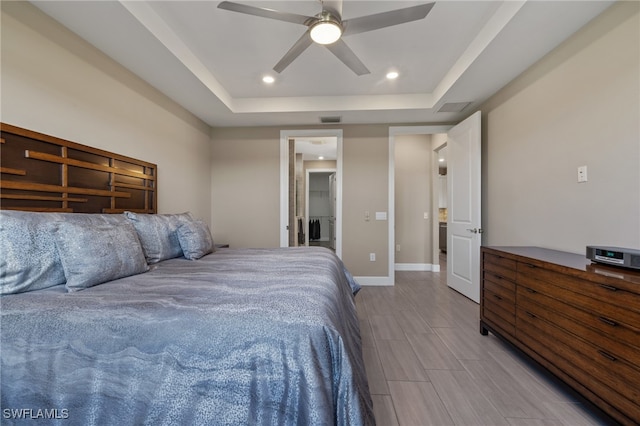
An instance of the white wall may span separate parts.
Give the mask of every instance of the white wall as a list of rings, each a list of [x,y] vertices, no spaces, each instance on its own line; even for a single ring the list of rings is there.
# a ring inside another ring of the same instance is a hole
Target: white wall
[[[158,164],[158,209],[161,214],[188,211],[210,223],[211,218],[210,141],[210,128],[178,105],[28,3],[24,2],[2,2],[1,122]]]
[[[483,107],[483,213],[484,245],[534,245],[583,254],[586,245],[595,244],[640,248],[640,2],[619,2],[606,11],[489,100]],[[588,182],[577,184],[577,166],[588,165]]]

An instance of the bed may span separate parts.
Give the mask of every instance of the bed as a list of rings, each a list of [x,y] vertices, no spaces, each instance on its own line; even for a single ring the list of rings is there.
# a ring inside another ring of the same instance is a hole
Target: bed
[[[216,249],[208,225],[188,213],[157,214],[157,165],[11,125],[0,123],[2,157],[0,192],[0,424],[30,424],[37,420],[45,424],[86,425],[244,425],[248,424],[365,425],[375,424],[362,355],[354,299],[359,287],[334,252],[320,248]]]
[[[36,213],[30,212],[0,211],[2,287],[1,308],[1,390],[2,424],[17,424],[37,418],[82,425],[167,424],[285,424],[374,425],[371,400],[364,368],[354,296],[359,287],[337,256],[325,248],[215,249],[207,226],[189,215]]]

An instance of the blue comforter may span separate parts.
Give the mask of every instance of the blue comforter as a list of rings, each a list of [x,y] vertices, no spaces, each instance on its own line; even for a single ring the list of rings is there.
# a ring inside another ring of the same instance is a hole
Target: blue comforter
[[[244,425],[249,424],[366,425],[375,423],[362,357],[359,329],[352,293],[358,288],[333,252],[319,248],[220,250],[199,260],[172,259],[159,263],[146,273],[114,281],[74,293],[66,293],[63,286],[1,297],[1,423],[14,425],[37,418],[65,425],[176,425],[199,424]]]

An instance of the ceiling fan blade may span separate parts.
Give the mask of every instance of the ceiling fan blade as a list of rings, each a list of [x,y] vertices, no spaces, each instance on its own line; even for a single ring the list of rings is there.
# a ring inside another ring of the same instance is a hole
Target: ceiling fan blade
[[[332,44],[324,45],[329,50],[348,67],[355,73],[359,76],[371,73],[368,69],[342,39],[340,39]]]
[[[307,25],[311,22],[315,22],[317,18],[301,15],[286,12],[282,12],[270,9],[256,7],[227,1],[223,1],[216,6],[221,9],[267,18],[304,25]]]
[[[288,66],[304,51],[310,46],[313,42],[310,36],[310,30],[307,30],[296,42],[290,49],[273,68],[277,73],[280,73]]]
[[[351,35],[379,29],[419,20],[425,18],[435,4],[434,2],[425,4],[366,16],[351,19],[343,21],[344,30],[343,35]]]
[[[342,7],[343,1],[341,0],[322,0],[323,10],[329,11],[333,16],[337,17],[341,17],[342,15]]]

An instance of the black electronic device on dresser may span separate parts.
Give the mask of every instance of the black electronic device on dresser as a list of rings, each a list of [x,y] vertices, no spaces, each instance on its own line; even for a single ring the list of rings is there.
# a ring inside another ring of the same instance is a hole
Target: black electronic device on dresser
[[[600,263],[592,263],[586,256],[535,247],[481,247],[481,274],[480,332],[485,335],[490,331],[516,346],[621,424],[640,425],[640,270],[623,268]],[[599,254],[614,259],[620,258],[616,250],[608,250],[612,253]]]

